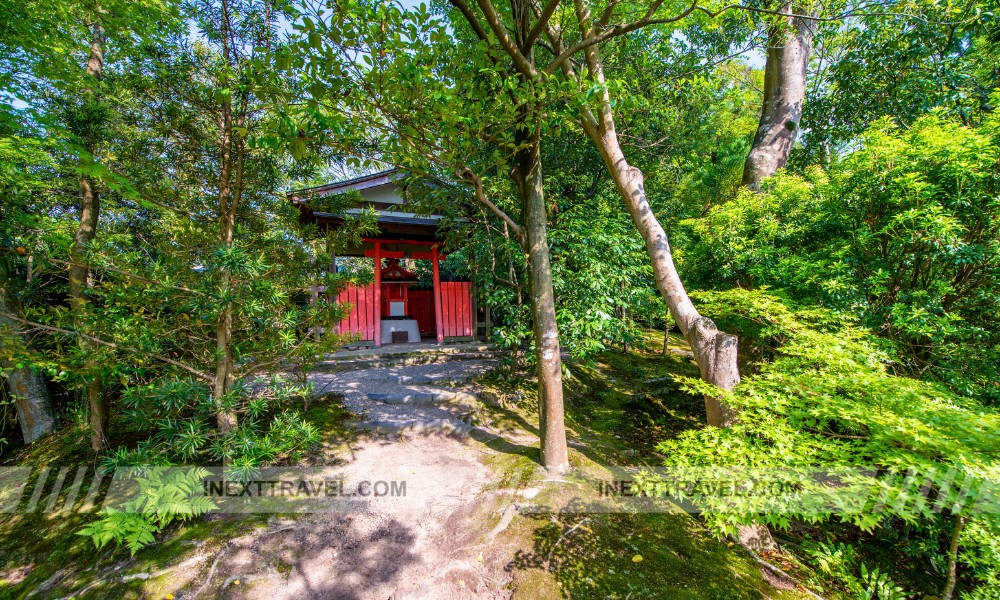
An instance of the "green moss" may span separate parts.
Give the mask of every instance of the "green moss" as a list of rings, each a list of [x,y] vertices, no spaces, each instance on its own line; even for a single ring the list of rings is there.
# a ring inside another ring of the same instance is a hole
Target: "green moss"
[[[523,455],[503,453],[498,453],[486,458],[485,462],[496,475],[486,489],[520,489],[524,487],[538,475],[538,465],[536,460]]]
[[[537,517],[540,522],[533,535],[532,551],[519,553],[513,564],[513,568],[535,572],[522,580],[522,584],[530,584],[538,579],[538,571],[545,571],[553,576],[564,596],[576,598],[698,598],[725,599],[800,597],[798,592],[783,592],[774,588],[764,579],[756,562],[738,548],[732,547],[708,534],[690,516],[683,514],[618,514],[586,515],[577,514],[557,516],[547,515]],[[519,596],[528,597],[527,590],[519,584]]]
[[[111,582],[90,588],[87,598],[107,598],[117,600],[147,597],[151,590],[157,593],[177,592],[171,573],[152,579],[136,579],[123,583],[117,579],[126,574],[153,573],[183,560],[202,544],[220,544],[257,526],[263,526],[271,515],[256,515],[203,519],[173,524],[158,536],[158,541],[131,557],[125,549],[106,548],[98,551],[91,540],[75,533],[96,518],[94,513],[67,512],[63,513],[22,512],[0,515],[0,598],[20,598],[58,574],[61,579],[52,586],[52,594],[62,596],[83,588],[96,581],[101,570],[113,566],[118,567]],[[86,433],[74,428],[66,428],[22,450],[10,459],[15,465],[37,468],[49,466],[54,471],[65,465],[91,464],[94,460]],[[329,394],[314,400],[304,416],[321,432],[324,443],[304,461],[326,461],[356,435],[346,424],[354,416],[343,408],[338,396]],[[55,478],[52,474],[40,497],[38,508],[45,507]],[[4,575],[29,566],[30,570],[24,578],[14,582],[4,579]],[[59,502],[63,502],[77,467],[73,466],[68,471]],[[91,469],[78,496],[78,501],[87,494]],[[28,500],[22,498],[22,508]]]
[[[562,597],[585,598],[760,598],[803,597],[798,591],[781,592],[765,580],[757,563],[741,548],[716,538],[689,515],[679,511],[663,514],[616,514],[542,513],[519,516],[505,533],[508,545],[517,550],[508,568],[515,575],[512,587],[517,598]],[[567,364],[571,376],[564,379],[567,429],[571,441],[570,462],[576,479],[605,481],[609,476],[608,465],[656,465],[660,460],[654,446],[664,438],[702,425],[704,401],[679,391],[669,377],[679,374],[698,375],[691,358],[676,351],[681,341],[673,337],[671,353],[662,354],[662,333],[647,345],[627,352],[606,351],[586,363]],[[489,376],[483,381],[504,406],[488,402],[485,409],[493,423],[537,434],[537,406],[530,372]],[[526,456],[501,455],[487,463],[497,472],[498,488],[528,487],[532,478],[523,476]],[[557,505],[564,495],[572,495],[572,485],[543,494]]]

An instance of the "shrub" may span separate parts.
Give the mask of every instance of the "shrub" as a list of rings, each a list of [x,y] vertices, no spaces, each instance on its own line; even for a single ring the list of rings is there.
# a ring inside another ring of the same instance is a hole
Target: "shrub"
[[[866,531],[903,521],[935,540],[931,551],[944,560],[952,530],[961,533],[962,550],[959,559],[980,582],[996,581],[1000,569],[995,546],[983,532],[1000,530],[997,490],[1000,486],[1000,458],[997,453],[996,432],[1000,427],[1000,416],[976,402],[956,394],[940,384],[891,374],[892,360],[872,334],[848,322],[839,322],[823,309],[796,310],[766,291],[735,291],[703,293],[697,297],[704,313],[716,319],[722,327],[770,346],[774,357],[759,364],[757,372],[748,376],[724,399],[741,413],[737,423],[727,430],[711,427],[690,431],[658,445],[671,467],[709,467],[720,473],[769,473],[799,487],[789,500],[771,497],[720,498],[687,496],[704,510],[710,525],[732,533],[738,525],[759,522],[786,529],[794,519],[817,523],[837,519]],[[678,378],[691,393],[719,393],[696,378]],[[671,491],[685,498],[685,489]]]
[[[1000,191],[1000,117],[993,117],[977,130],[933,115],[921,118],[906,130],[881,120],[862,137],[860,148],[825,172],[815,167],[801,175],[781,174],[771,180],[761,195],[746,191],[730,202],[713,208],[704,219],[689,222],[698,241],[685,253],[687,270],[698,285],[712,287],[773,287],[798,301],[819,304],[860,322],[889,341],[900,360],[893,368],[947,384],[953,391],[989,402],[1000,401],[1000,324],[995,306],[1000,302]]]

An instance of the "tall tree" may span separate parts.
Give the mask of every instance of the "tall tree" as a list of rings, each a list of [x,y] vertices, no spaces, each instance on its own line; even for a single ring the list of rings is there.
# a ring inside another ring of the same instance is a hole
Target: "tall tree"
[[[218,160],[219,168],[217,205],[220,247],[227,252],[232,250],[236,216],[243,194],[243,172],[246,155],[246,143],[243,136],[246,126],[248,99],[244,96],[246,87],[239,91],[232,89],[231,74],[241,70],[234,53],[230,3],[226,0],[222,0],[216,19],[203,21],[218,29],[211,32],[221,48],[222,63],[217,84],[221,92],[221,106],[219,124]],[[232,272],[225,264],[220,271],[220,298],[224,305],[218,314],[216,326],[216,367],[213,385],[213,395],[216,404],[218,427],[223,434],[236,428],[236,415],[226,407],[224,401],[227,391],[232,384],[233,365],[232,342],[233,309],[231,303]],[[272,24],[268,22],[263,25],[269,28]]]
[[[664,3],[659,0],[637,11],[633,7],[610,3],[595,16],[589,0],[573,0],[571,23],[551,21],[563,0],[550,0],[537,12],[523,46],[504,42],[502,24],[492,25],[497,11],[489,0],[480,0],[479,5],[500,41],[498,51],[504,52],[534,80],[544,80],[560,73],[578,94],[571,101],[574,109],[578,109],[578,122],[598,150],[628,212],[645,243],[657,286],[674,320],[692,348],[702,379],[713,387],[705,395],[707,420],[710,425],[726,428],[734,422],[737,413],[723,402],[721,394],[732,390],[740,380],[737,358],[739,338],[720,330],[712,320],[701,315],[690,298],[676,269],[667,234],[648,201],[642,171],[627,160],[615,125],[614,104],[600,50],[601,44],[641,28],[678,22],[698,10],[715,15],[695,2],[680,12],[664,16],[658,14]],[[553,58],[544,69],[535,70],[525,56],[525,51],[544,34]],[[741,541],[749,547],[760,549],[774,547],[766,527],[754,527],[741,530]],[[483,30],[478,17],[467,8],[461,12],[474,30]],[[614,25],[615,11],[620,8],[631,13]],[[453,0],[453,4],[462,9],[462,0]],[[582,58],[582,65],[575,62],[576,56]]]
[[[106,440],[109,413],[100,373],[108,366],[97,356],[97,348],[87,340],[86,333],[93,324],[90,256],[100,226],[101,194],[108,171],[102,148],[109,135],[114,108],[108,97],[105,32],[110,29],[116,61],[124,62],[144,43],[175,30],[176,3],[169,0],[104,0],[40,0],[8,6],[6,20],[0,28],[0,68],[0,77],[8,94],[0,102],[0,117],[27,137],[32,136],[45,141],[49,153],[63,162],[59,175],[72,170],[72,177],[55,177],[56,189],[51,184],[38,194],[39,214],[64,216],[68,210],[61,198],[72,195],[78,198],[75,227],[60,230],[73,232],[69,242],[55,244],[69,251],[57,265],[60,270],[68,269],[67,296],[79,353],[87,367],[76,373],[91,411],[93,448],[101,448]],[[39,270],[47,268],[45,251],[36,256]]]
[[[356,123],[379,140],[377,159],[404,167],[413,175],[466,183],[466,194],[501,222],[525,255],[538,379],[542,465],[555,473],[569,468],[563,410],[562,365],[548,239],[548,218],[541,158],[544,117],[537,100],[534,60],[530,50],[538,35],[523,26],[532,9],[527,1],[513,4],[522,26],[508,31],[498,14],[490,14],[487,25],[474,30],[473,35],[490,43],[522,44],[529,50],[512,69],[499,63],[495,55],[477,51],[469,55],[470,39],[457,40],[423,6],[408,15],[393,5],[358,8],[360,15],[341,11],[333,21],[307,9],[302,29],[306,41],[302,54],[311,54],[309,102],[323,111],[343,111],[346,96]],[[492,172],[509,173],[516,192],[516,202],[506,203],[506,186],[487,175]],[[338,96],[328,93],[346,79],[358,92]],[[472,9],[463,3],[464,12]]]
[[[794,2],[785,2],[777,11],[786,15],[767,15],[767,41],[762,108],[758,127],[744,167],[743,182],[750,190],[758,191],[763,180],[771,176],[786,164],[793,146],[798,136],[806,90],[806,75],[816,23],[810,18],[815,12]]]
[[[562,366],[548,238],[548,218],[542,170],[542,156],[539,108],[530,97],[520,102],[515,130],[515,150],[511,174],[516,184],[522,208],[525,251],[527,255],[535,349],[539,386],[539,426],[541,437],[541,462],[549,471],[565,471],[568,467],[568,453],[564,421],[564,405],[562,379]],[[528,0],[511,0],[514,20],[514,43],[525,50],[526,68],[517,68],[518,78],[529,89],[533,82],[534,54],[530,17],[533,4]],[[496,21],[490,18],[491,27],[498,36],[503,34]]]
[[[70,251],[70,261],[68,285],[69,299],[77,330],[84,330],[88,305],[87,290],[90,273],[87,252],[97,232],[100,216],[100,198],[96,183],[90,174],[99,151],[96,146],[97,140],[84,138],[81,158],[79,183],[80,205],[79,222]],[[84,393],[89,407],[91,430],[91,446],[95,453],[106,445],[110,417],[99,360],[95,355],[98,348],[81,336],[80,342],[83,352],[92,356],[85,371]],[[103,101],[100,86],[104,73],[104,54],[105,34],[100,6],[95,6],[93,14],[92,35],[86,71],[91,80],[82,91],[84,103],[88,113],[101,114],[95,106]],[[92,131],[99,131],[103,128],[100,122],[88,124]]]

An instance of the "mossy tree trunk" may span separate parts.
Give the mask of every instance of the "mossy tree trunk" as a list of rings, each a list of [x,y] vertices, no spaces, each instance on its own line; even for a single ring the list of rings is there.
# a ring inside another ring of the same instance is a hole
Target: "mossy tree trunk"
[[[53,432],[55,420],[53,416],[52,401],[43,374],[29,367],[18,367],[0,364],[9,390],[14,398],[15,408],[25,444],[29,444]],[[11,296],[5,273],[0,273],[0,313],[17,314],[16,304]],[[17,324],[0,314],[0,326],[14,331]]]
[[[100,197],[94,180],[88,174],[82,174],[79,179],[80,199],[80,214],[79,225],[70,249],[70,266],[68,276],[68,289],[70,306],[77,330],[86,327],[88,308],[87,288],[89,284],[90,270],[87,252],[96,234],[100,216]],[[94,356],[98,350],[95,345],[80,337],[81,349],[87,356],[85,372],[84,393],[90,410],[91,446],[95,453],[106,445],[110,418],[109,408],[105,397],[100,361]],[[104,64],[104,30],[97,9],[98,16],[93,26],[93,32],[86,73],[95,80],[84,93],[87,102],[98,102],[100,93],[98,87],[103,78]],[[92,144],[82,160],[82,170],[86,173],[86,168],[93,164],[96,149]]]

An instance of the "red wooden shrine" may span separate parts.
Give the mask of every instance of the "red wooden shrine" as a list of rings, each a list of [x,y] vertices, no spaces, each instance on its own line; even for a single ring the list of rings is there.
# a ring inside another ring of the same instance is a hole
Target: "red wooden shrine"
[[[337,302],[351,306],[351,310],[337,328],[340,333],[354,335],[361,341],[370,341],[377,346],[392,341],[382,339],[383,320],[402,319],[415,321],[420,335],[432,335],[439,344],[450,338],[468,338],[474,335],[474,310],[471,284],[467,282],[441,282],[440,267],[442,239],[437,232],[441,217],[434,215],[423,217],[407,212],[396,182],[403,176],[397,171],[388,171],[340,183],[303,190],[291,194],[291,201],[300,208],[300,220],[304,223],[314,223],[321,228],[334,229],[344,224],[348,217],[363,210],[374,210],[378,219],[378,236],[363,239],[360,245],[341,253],[345,256],[363,256],[373,259],[376,267],[374,283],[363,287],[349,286],[337,295]],[[352,190],[360,191],[363,200],[356,206],[338,214],[314,211],[308,202],[313,198],[340,194]],[[411,289],[417,282],[417,275],[400,266],[399,259],[431,260],[433,276],[433,290]]]

